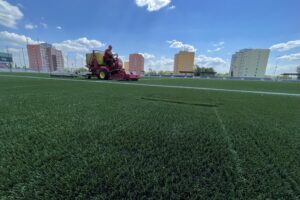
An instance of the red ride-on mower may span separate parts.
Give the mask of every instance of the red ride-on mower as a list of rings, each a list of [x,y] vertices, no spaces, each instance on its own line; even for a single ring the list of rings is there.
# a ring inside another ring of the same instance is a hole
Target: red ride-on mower
[[[125,80],[129,81],[129,80],[133,81],[137,81],[140,77],[139,76],[132,73],[126,73],[124,69],[123,70],[123,65],[122,61],[118,57],[118,55],[114,55],[113,63],[111,66],[107,66],[104,62],[103,55],[104,57],[103,52],[97,51],[93,51],[92,53],[86,54],[86,58],[87,66],[89,70],[89,72],[86,77],[90,79],[92,76],[96,76],[98,79],[105,80],[117,80],[122,81],[120,80]]]

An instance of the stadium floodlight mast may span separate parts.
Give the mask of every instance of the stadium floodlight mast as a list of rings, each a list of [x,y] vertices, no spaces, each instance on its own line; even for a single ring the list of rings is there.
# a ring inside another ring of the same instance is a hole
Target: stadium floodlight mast
[[[274,71],[274,76],[275,78],[276,74],[278,66],[279,59],[277,59],[281,56],[277,56],[276,59],[276,63]]]
[[[24,52],[24,48],[22,48],[23,59],[25,71],[26,71],[27,66],[26,65],[25,57]]]
[[[21,52],[20,50],[18,54],[19,56],[19,62],[21,68],[22,65]]]
[[[67,67],[69,67],[69,57],[67,52],[66,57],[67,63]]]
[[[12,63],[11,61],[9,65],[10,71],[11,73],[12,71]],[[7,54],[9,54],[9,50],[8,46],[6,46]]]

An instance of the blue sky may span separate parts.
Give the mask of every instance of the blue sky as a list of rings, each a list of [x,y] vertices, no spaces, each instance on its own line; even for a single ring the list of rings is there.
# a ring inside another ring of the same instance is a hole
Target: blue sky
[[[294,0],[108,0],[69,0],[61,1],[55,0],[47,1],[25,0],[0,0],[0,27],[0,49],[5,50],[7,46],[14,55],[17,64],[19,55],[18,49],[25,48],[24,37],[30,42],[45,41],[53,44],[58,48],[62,49],[68,60],[68,66],[82,65],[85,53],[92,49],[104,49],[106,44],[112,44],[116,52],[126,59],[130,53],[144,53],[146,60],[146,69],[150,68],[158,70],[172,70],[174,54],[183,48],[190,50],[196,50],[196,63],[202,66],[215,67],[218,72],[228,72],[232,53],[243,48],[272,48],[267,73],[274,74],[274,67],[278,61],[278,73],[285,72],[293,72],[300,63],[300,0]]]

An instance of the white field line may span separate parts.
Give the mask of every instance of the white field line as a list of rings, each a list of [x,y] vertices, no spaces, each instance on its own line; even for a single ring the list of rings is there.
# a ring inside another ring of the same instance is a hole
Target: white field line
[[[147,81],[156,80],[160,80],[158,79],[142,79],[139,81]]]
[[[126,85],[136,86],[153,87],[165,88],[184,89],[196,90],[211,91],[227,92],[240,93],[258,94],[263,95],[268,95],[287,96],[300,97],[300,92],[299,94],[295,93],[272,92],[262,91],[241,90],[233,89],[212,88],[199,87],[185,86],[166,85],[154,84],[147,84],[130,82],[114,81],[106,81],[86,80],[81,80],[61,78],[40,77],[30,76],[7,75],[6,75],[0,75],[0,77],[4,77],[23,78],[35,79],[48,80],[58,80],[63,81],[84,82],[96,83],[105,84]]]
[[[0,89],[4,89],[9,90],[13,89],[26,88],[35,87],[39,85],[23,85],[21,86],[12,86],[2,87],[1,85]]]
[[[154,79],[149,78],[145,79],[143,78],[138,81],[149,81],[162,80],[169,80],[173,78],[152,78]]]

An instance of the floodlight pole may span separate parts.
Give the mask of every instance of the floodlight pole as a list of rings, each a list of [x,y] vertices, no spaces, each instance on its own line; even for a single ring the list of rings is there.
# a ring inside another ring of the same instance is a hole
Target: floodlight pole
[[[24,62],[25,72],[27,67],[26,64],[24,52],[24,49],[22,48],[23,60]]]
[[[12,72],[12,63],[10,63],[9,69],[10,67],[10,72]],[[8,46],[6,46],[7,54],[9,54],[9,51]]]
[[[19,59],[20,67],[22,65],[21,52],[20,50],[19,52]]]
[[[275,76],[276,74],[276,73],[278,66],[278,59],[276,62],[274,73]]]
[[[67,67],[69,67],[69,61],[68,52],[66,56],[67,63]]]
[[[278,66],[278,62],[279,62],[277,58],[280,56],[277,56],[276,59],[276,64],[274,72],[274,76],[276,79],[276,74]]]

